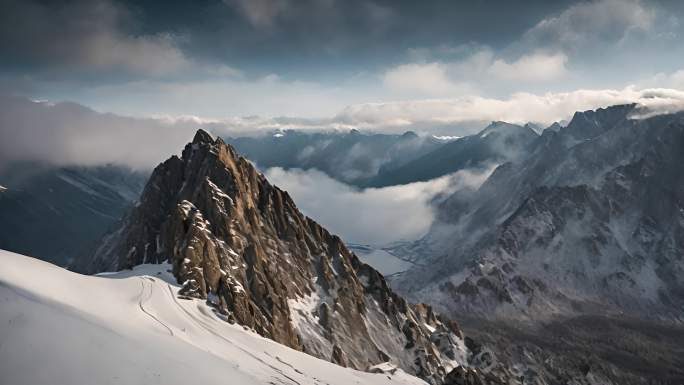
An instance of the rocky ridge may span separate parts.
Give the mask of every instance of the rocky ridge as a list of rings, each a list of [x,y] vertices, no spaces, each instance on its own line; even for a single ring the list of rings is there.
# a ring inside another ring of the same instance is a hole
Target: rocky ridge
[[[633,120],[637,105],[626,105],[576,113],[568,126],[544,131],[525,158],[499,166],[477,191],[461,191],[448,198],[439,209],[439,219],[425,238],[402,251],[411,253],[418,266],[392,281],[392,286],[412,301],[428,301],[444,314],[473,317],[469,324],[480,328],[486,321],[492,325],[490,334],[480,339],[495,343],[498,357],[508,365],[526,368],[528,383],[627,384],[666,384],[682,382],[684,375],[677,363],[678,349],[662,343],[663,339],[680,338],[684,303],[684,179],[680,170],[684,160],[684,115],[680,113]],[[507,337],[499,335],[505,327],[512,331]]]
[[[684,251],[684,181],[678,167],[684,160],[684,121],[682,115],[666,115],[643,120],[628,118],[635,106],[630,105],[576,114],[568,126],[559,131],[546,131],[539,139],[534,150],[525,160],[500,166],[475,194],[456,194],[445,201],[440,212],[440,221],[424,241],[433,243],[428,258],[442,267],[406,273],[407,284],[398,283],[398,287],[410,291],[424,283],[437,281],[438,291],[445,293],[441,306],[456,312],[476,312],[486,316],[519,317],[537,319],[566,314],[582,314],[596,309],[630,313],[636,315],[680,319],[684,303],[682,274],[684,266],[681,256]],[[416,298],[433,293],[433,287],[419,289]]]
[[[184,296],[207,299],[228,322],[236,322],[280,343],[343,366],[365,370],[385,361],[432,383],[499,383],[498,377],[471,367],[474,355],[465,345],[462,333],[457,324],[437,314],[427,305],[411,305],[392,291],[382,275],[352,254],[340,239],[300,213],[287,193],[272,185],[245,159],[237,155],[232,147],[200,130],[183,151],[181,157],[173,156],[155,169],[143,192],[139,203],[123,221],[120,228],[106,237],[94,256],[81,264],[79,269],[89,272],[126,269],[139,264],[170,262]]]

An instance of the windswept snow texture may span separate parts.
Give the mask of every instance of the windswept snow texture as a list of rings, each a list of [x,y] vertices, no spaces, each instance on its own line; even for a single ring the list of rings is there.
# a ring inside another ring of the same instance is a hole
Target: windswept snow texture
[[[166,265],[141,265],[131,271],[95,276],[82,276],[32,258],[0,250],[0,384],[24,385],[59,384],[246,384],[426,384],[422,381],[398,370],[392,374],[372,374],[344,368],[291,349],[221,320],[204,301],[177,298],[178,288]],[[25,279],[30,270],[32,279]]]

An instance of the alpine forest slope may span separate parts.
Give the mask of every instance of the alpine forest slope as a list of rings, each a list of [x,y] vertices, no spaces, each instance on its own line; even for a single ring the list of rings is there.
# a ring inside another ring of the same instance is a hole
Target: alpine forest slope
[[[457,192],[440,204],[437,220],[425,237],[401,252],[410,253],[418,266],[401,274],[391,285],[412,301],[427,301],[447,315],[468,315],[479,332],[489,325],[491,341],[499,341],[501,357],[510,354],[512,363],[531,360],[532,355],[539,364],[538,374],[547,379],[559,375],[560,357],[586,374],[601,369],[607,384],[647,383],[672,384],[683,381],[682,344],[684,312],[684,113],[644,117],[645,112],[635,105],[623,105],[577,113],[566,127],[545,130],[525,157],[499,166],[478,190]],[[532,353],[527,357],[506,346],[506,341],[517,340],[521,346],[528,342],[528,352],[556,349],[555,358]]]
[[[340,239],[300,213],[287,193],[270,184],[253,166],[219,138],[215,140],[205,131],[199,130],[191,143],[187,144],[180,158],[175,155],[155,168],[136,207],[123,220],[120,228],[107,236],[92,258],[83,260],[80,269],[89,273],[127,269],[142,264],[169,262],[183,297],[207,299],[227,320],[243,325],[272,340],[340,365],[362,370],[383,362],[388,362],[433,384],[474,378],[485,383],[499,383],[494,374],[484,374],[469,367],[476,357],[465,345],[464,338],[456,323],[436,314],[428,305],[412,305],[394,293],[381,275],[350,252]]]

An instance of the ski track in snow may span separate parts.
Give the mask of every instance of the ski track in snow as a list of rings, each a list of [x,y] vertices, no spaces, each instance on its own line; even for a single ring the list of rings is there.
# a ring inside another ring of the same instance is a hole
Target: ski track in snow
[[[140,277],[141,283],[141,291],[138,304],[140,309],[147,315],[155,321],[160,324],[165,328],[166,328],[171,336],[174,336],[173,330],[167,325],[151,313],[144,308],[143,304],[151,299],[153,294],[153,285],[145,286],[145,279],[155,282],[154,278],[148,277]],[[149,287],[149,295],[147,299],[144,299],[145,287]]]
[[[98,276],[83,276],[35,259],[0,250],[0,384],[24,385],[85,384],[95,383],[105,385],[184,385],[191,383],[217,385],[229,382],[245,385],[273,384],[278,385],[341,385],[368,384],[426,385],[424,381],[400,371],[392,375],[368,373],[338,366],[281,345],[226,321],[202,300],[178,298],[178,287],[168,271],[168,265],[141,265],[132,270]]]
[[[208,332],[225,341],[241,351],[253,359],[263,364],[268,366],[296,385],[301,385],[299,382],[282,372],[282,370],[268,363],[249,351],[235,344],[216,331],[209,325],[183,307],[179,301],[176,295],[174,295],[171,285],[167,284],[171,298],[181,311],[182,311],[187,315],[189,319]],[[294,369],[292,366],[283,362],[284,363]],[[268,355],[265,351],[264,353]],[[301,374],[305,374],[300,372],[299,372]]]

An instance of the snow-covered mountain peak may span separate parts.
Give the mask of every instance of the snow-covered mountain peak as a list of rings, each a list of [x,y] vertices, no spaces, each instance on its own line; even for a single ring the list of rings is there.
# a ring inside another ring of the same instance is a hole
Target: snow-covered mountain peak
[[[562,134],[572,139],[574,143],[593,138],[611,129],[616,126],[624,123],[629,119],[630,115],[636,108],[636,104],[619,105],[580,112],[576,112],[567,126],[563,127],[560,131]]]
[[[81,266],[92,272],[130,268],[140,264],[169,262],[180,287],[180,296],[208,299],[222,316],[287,346],[342,365],[362,370],[387,361],[432,383],[441,383],[450,371],[459,366],[467,366],[469,353],[457,324],[434,313],[430,307],[422,305],[412,306],[392,291],[381,274],[358,259],[341,240],[301,213],[287,193],[272,185],[245,159],[239,156],[233,148],[201,130],[179,157],[171,157],[155,169],[140,199],[140,203],[124,221],[121,228],[107,237],[91,259]]]
[[[214,140],[211,134],[206,131],[202,129],[198,129],[195,134],[192,141],[193,144],[213,144]]]
[[[501,121],[494,121],[474,136],[482,139],[489,138],[490,141],[495,135],[498,140],[504,139],[505,140],[512,137],[523,136],[538,136],[538,133],[529,126],[528,125],[522,126]]]

